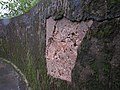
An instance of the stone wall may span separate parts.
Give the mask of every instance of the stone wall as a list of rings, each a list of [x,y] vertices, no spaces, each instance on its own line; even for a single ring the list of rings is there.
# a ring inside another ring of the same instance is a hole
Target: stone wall
[[[27,79],[29,84],[29,89],[34,90],[120,90],[120,61],[119,59],[120,45],[119,39],[120,35],[120,9],[119,11],[120,5],[120,0],[98,0],[100,1],[94,0],[42,0],[38,4],[27,13],[11,19],[4,19],[0,20],[0,57],[5,59],[13,63],[20,69]],[[46,61],[45,57],[46,41],[46,19],[49,19],[50,17],[58,21],[64,17],[72,22],[82,23],[80,21],[93,20],[93,23],[89,30],[86,34],[77,51],[77,58],[75,66],[72,72],[72,81],[70,82],[54,78],[48,75],[47,74]]]

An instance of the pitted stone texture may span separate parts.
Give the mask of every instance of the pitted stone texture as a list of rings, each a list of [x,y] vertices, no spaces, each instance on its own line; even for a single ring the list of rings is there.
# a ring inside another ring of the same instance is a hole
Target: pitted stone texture
[[[59,78],[64,80],[71,81],[71,72],[74,67],[76,61],[77,55],[77,49],[78,47],[82,41],[86,33],[89,29],[89,28],[92,24],[94,22],[90,20],[85,22],[72,22],[64,18],[62,20],[56,21],[55,22],[52,18],[48,18],[50,19],[47,19],[47,24],[46,41],[46,55],[47,69],[47,73],[52,76],[56,78]]]

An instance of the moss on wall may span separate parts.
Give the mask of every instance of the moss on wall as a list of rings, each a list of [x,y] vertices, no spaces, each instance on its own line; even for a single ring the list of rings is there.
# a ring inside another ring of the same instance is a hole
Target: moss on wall
[[[119,30],[120,28],[120,19],[115,17],[120,17],[119,10],[119,4],[120,6],[119,0],[118,0],[116,6],[111,0],[111,4],[109,0],[106,0],[107,2],[108,7],[107,5],[106,7],[106,3],[103,3],[105,0],[99,1],[91,0],[49,0],[51,1],[47,0],[44,4],[44,0],[43,0],[27,13],[23,15],[10,19],[10,22],[6,25],[3,24],[3,20],[0,20],[0,57],[4,58],[10,61],[16,65],[22,72],[26,77],[29,83],[29,87],[33,90],[101,90],[119,90],[120,88],[120,69],[119,58],[120,46],[119,42],[120,34]],[[54,14],[59,19],[63,16],[73,21],[79,21],[89,19],[95,20],[93,26],[84,39],[83,43],[79,49],[78,50],[78,55],[76,65],[73,71],[72,78],[73,78],[72,83],[53,78],[47,75],[46,67],[45,54],[45,48],[46,18],[53,16],[54,18]]]
[[[73,81],[78,88],[82,90],[84,89],[87,90],[110,90],[108,89],[115,90],[119,90],[120,88],[120,83],[117,82],[120,82],[119,77],[120,73],[119,66],[120,64],[117,64],[119,61],[118,57],[119,57],[118,51],[119,51],[120,48],[118,47],[120,44],[120,42],[115,38],[119,38],[120,34],[119,29],[120,29],[119,24],[120,26],[119,19],[113,19],[115,20],[100,22],[102,23],[97,24],[97,26],[96,28],[93,24],[94,27],[88,34],[82,44],[82,47],[78,49],[78,55],[76,65],[73,71]],[[86,75],[86,77],[83,81],[80,77],[82,76],[81,70],[85,69],[88,65],[90,67],[89,71],[84,72],[84,75]],[[90,71],[91,71],[91,73],[87,73]],[[117,51],[116,49],[118,49],[119,50]],[[118,41],[117,42],[117,43],[114,42]],[[112,64],[113,62],[114,64],[114,65]],[[114,58],[115,57],[116,57],[118,58]],[[117,63],[115,63],[116,61]],[[114,71],[114,75],[113,73]]]

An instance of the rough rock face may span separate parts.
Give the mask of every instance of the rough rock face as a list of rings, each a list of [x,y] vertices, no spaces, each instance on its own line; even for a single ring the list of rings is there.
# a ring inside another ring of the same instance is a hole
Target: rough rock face
[[[22,15],[15,18],[14,18],[7,20],[0,20],[0,57],[5,59],[15,64],[22,72],[26,77],[29,83],[30,88],[33,90],[39,90],[40,86],[39,82],[43,75],[40,75],[40,73],[44,73],[46,70],[44,61],[45,45],[45,29],[44,27],[45,23],[43,19],[44,17],[40,15],[42,12],[39,14],[39,13],[35,10],[39,8],[36,6],[37,8],[32,9],[29,13],[26,13],[26,15]],[[42,82],[46,81],[44,80],[40,81]],[[39,69],[42,68],[42,70]],[[32,12],[35,11],[37,12]],[[41,19],[42,17],[42,21]],[[8,22],[9,20],[9,24]]]
[[[120,18],[116,19],[114,19],[109,21],[105,21],[100,23],[94,22],[93,27],[89,33],[87,34],[78,50],[78,54],[76,64],[72,74],[72,78],[77,90],[111,90],[119,90],[120,88],[120,83],[119,85],[120,79],[120,44],[119,40],[120,34]]]
[[[64,80],[71,81],[71,72],[75,64],[77,56],[77,51],[78,47],[82,41],[86,33],[92,24],[92,21],[80,22],[72,22],[64,18],[62,20],[56,21],[55,22],[52,18],[48,18],[50,19],[47,19],[46,32],[46,56],[47,66],[48,74],[49,74],[57,78],[63,79]]]
[[[33,90],[120,90],[120,58],[119,60],[120,44],[119,40],[120,34],[120,0],[41,0],[38,4],[27,13],[23,15],[11,19],[5,20],[0,20],[0,57],[4,58],[9,61],[15,64],[22,72],[26,77],[29,83],[30,88]],[[76,61],[75,66],[72,72],[72,79],[71,83],[66,81],[54,78],[47,74],[46,61],[45,55],[46,43],[46,22],[49,17],[51,17],[56,20],[62,19],[63,17],[67,19],[67,21],[70,20],[75,23],[79,23],[79,21],[93,20],[92,27],[88,31],[83,39],[80,46],[78,48],[77,53],[77,57]]]
[[[49,4],[48,13],[49,17],[50,15],[52,16],[56,19],[58,19],[64,16],[65,17],[69,19],[70,20],[75,21],[79,21],[89,19],[91,19],[99,21],[103,21],[103,20],[115,18],[120,16],[120,0],[98,0],[100,1],[96,0],[50,0],[50,1],[48,0]]]

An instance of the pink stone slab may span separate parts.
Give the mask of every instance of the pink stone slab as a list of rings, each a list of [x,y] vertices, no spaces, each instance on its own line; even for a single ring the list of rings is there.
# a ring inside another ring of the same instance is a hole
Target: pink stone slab
[[[75,65],[76,60],[77,56],[77,50],[86,34],[86,33],[89,29],[93,22],[92,20],[79,22],[72,22],[64,18],[60,20],[56,21],[55,22],[52,18],[48,18],[50,19],[47,19],[47,23],[46,40],[46,54],[47,70],[48,75],[50,75],[56,78],[57,78],[68,81],[72,82],[71,81],[71,72]]]

